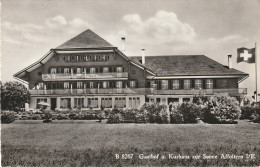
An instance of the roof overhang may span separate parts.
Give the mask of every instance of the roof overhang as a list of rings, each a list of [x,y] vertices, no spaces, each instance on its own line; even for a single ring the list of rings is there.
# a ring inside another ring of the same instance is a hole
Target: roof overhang
[[[237,78],[240,80],[237,82],[241,83],[244,80],[249,77],[249,74],[241,75],[234,75],[230,74],[232,75],[198,75],[194,76],[190,75],[177,76],[179,75],[165,76],[148,76],[147,79],[156,79],[154,80],[159,79],[191,79],[195,78],[193,79],[200,78]]]

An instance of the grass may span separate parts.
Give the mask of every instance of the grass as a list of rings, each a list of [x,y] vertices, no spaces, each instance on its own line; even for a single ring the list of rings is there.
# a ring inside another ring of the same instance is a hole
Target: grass
[[[39,121],[16,121],[15,123],[2,125],[2,133],[1,137],[2,143],[2,165],[17,166],[81,166],[138,166],[142,165],[155,166],[240,166],[260,165],[259,155],[260,145],[259,135],[260,125],[244,121],[240,121],[235,125],[186,124],[182,125],[170,124],[107,124],[90,121],[57,121],[50,124],[44,124]],[[206,160],[201,158],[197,160],[193,159],[169,159],[168,154],[179,155],[200,155],[204,154],[211,155],[232,154],[244,156],[243,160],[233,159],[214,159]],[[155,159],[139,159],[139,154],[149,155],[152,154],[160,154],[159,160]],[[128,160],[121,158],[117,160],[115,154],[134,154],[133,158]],[[257,159],[245,159],[246,154],[255,154]],[[161,159],[162,154],[166,156],[166,159]]]

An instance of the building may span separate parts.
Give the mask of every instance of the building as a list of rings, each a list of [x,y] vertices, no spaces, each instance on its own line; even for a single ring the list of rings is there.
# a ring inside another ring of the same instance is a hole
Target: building
[[[247,93],[246,88],[239,88],[239,83],[248,77],[248,74],[225,66],[203,55],[163,56],[145,56],[143,51],[142,56],[136,57],[128,57],[123,52],[106,41],[92,31],[88,29],[54,49],[52,49],[38,61],[24,69],[13,75],[16,79],[28,82],[29,88],[31,95],[30,108],[37,108],[37,103],[43,101],[49,103],[52,110],[58,109],[79,107],[84,108],[128,108],[139,107],[146,102],[153,102],[164,103],[189,101],[196,94],[203,94],[209,96],[219,93],[225,93],[239,99]]]

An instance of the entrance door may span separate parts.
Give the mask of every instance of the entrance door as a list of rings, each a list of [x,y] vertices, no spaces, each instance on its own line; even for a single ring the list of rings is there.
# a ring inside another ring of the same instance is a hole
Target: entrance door
[[[55,110],[56,106],[56,103],[57,99],[55,98],[51,98],[51,110]]]

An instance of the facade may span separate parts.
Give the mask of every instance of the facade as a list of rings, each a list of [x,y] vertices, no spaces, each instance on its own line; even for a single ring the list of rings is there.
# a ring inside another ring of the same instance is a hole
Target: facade
[[[49,103],[51,110],[56,110],[76,107],[97,109],[104,108],[138,108],[146,102],[155,102],[167,104],[171,102],[179,102],[188,101],[197,94],[203,94],[209,96],[219,93],[224,93],[239,99],[247,93],[247,89],[239,88],[239,83],[248,77],[248,74],[242,72],[225,66],[203,55],[163,56],[134,56],[128,57],[116,47],[113,46],[89,29],[80,34],[54,49],[52,49],[38,61],[14,75],[16,79],[27,82],[29,86],[29,90],[31,94],[30,104],[30,108],[37,108],[37,104],[42,101]]]

